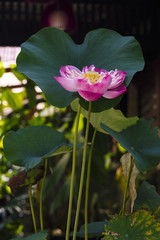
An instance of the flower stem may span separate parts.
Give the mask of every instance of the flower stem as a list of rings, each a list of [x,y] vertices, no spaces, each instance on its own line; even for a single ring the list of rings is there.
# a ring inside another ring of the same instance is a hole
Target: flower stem
[[[47,172],[47,168],[48,162],[46,158],[45,161],[45,168],[43,177],[41,185],[40,196],[40,220],[41,232],[43,229],[43,216],[42,205],[43,205],[42,202],[43,204],[42,197],[44,184]]]
[[[88,203],[89,189],[90,175],[91,165],[92,155],[95,138],[97,130],[96,132],[96,129],[95,129],[92,139],[91,145],[89,153],[88,164],[87,175],[86,186],[85,201],[85,240],[88,240]]]
[[[132,170],[132,156],[130,159],[130,166],[129,170],[128,177],[125,190],[124,195],[122,208],[119,214],[119,215],[124,216],[125,208],[126,201],[127,197],[127,192],[129,184],[131,174]]]
[[[86,129],[85,136],[84,147],[82,163],[82,168],[81,173],[80,184],[78,198],[76,214],[74,227],[73,236],[73,240],[77,239],[76,238],[76,235],[78,226],[78,222],[80,209],[82,193],[84,179],[85,169],[86,158],[87,148],[88,137],[89,129],[90,118],[91,108],[91,101],[89,102],[88,115]]]
[[[71,177],[70,190],[69,201],[68,214],[67,221],[66,234],[65,239],[68,240],[69,240],[70,227],[71,219],[72,206],[73,198],[74,182],[75,173],[76,161],[76,152],[77,142],[78,130],[80,114],[81,110],[81,106],[79,105],[78,111],[76,117],[75,131],[74,138],[73,154],[72,165],[72,172]]]
[[[35,217],[33,205],[32,197],[32,193],[31,184],[29,184],[29,195],[30,203],[31,211],[33,222],[34,229],[35,233],[37,233],[37,229]]]

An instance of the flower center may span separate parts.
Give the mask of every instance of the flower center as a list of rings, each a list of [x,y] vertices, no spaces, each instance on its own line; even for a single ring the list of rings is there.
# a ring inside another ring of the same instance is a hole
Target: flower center
[[[97,72],[93,71],[89,71],[87,72],[83,74],[82,73],[82,77],[87,79],[91,82],[89,83],[96,84],[98,81],[99,83],[100,78],[101,80],[101,75]]]

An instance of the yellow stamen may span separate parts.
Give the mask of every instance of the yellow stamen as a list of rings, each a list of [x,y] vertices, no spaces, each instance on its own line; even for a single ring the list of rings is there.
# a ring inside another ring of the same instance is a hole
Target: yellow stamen
[[[91,82],[89,83],[96,84],[98,81],[99,83],[100,78],[101,80],[101,75],[97,72],[93,71],[89,71],[87,72],[83,74],[82,73],[82,77],[87,79]]]

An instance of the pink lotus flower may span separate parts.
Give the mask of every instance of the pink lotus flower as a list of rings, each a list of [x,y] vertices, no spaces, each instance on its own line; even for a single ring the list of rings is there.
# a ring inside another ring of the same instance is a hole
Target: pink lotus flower
[[[107,70],[97,68],[96,69],[94,65],[92,65],[88,68],[87,66],[83,67],[82,71],[75,67],[70,65],[66,65],[68,66],[62,66],[60,69],[60,75],[62,75],[58,77],[54,77],[55,80],[59,82],[64,89],[71,92],[78,92],[81,97],[88,101],[94,101],[102,97],[109,99],[112,99],[117,97],[126,91],[127,91],[126,87],[122,84],[126,75],[126,72],[122,71],[116,69],[115,71],[111,70],[109,73]]]

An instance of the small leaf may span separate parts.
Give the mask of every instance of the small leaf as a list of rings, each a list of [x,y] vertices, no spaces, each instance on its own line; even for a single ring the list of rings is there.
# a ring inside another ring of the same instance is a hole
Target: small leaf
[[[160,223],[150,211],[142,210],[138,210],[140,211],[135,212],[130,216],[129,217],[123,216],[117,216],[113,217],[109,223],[112,224],[109,226],[108,224],[105,228],[105,235],[103,239],[104,240],[147,240],[151,239],[152,240],[156,240],[160,239]]]
[[[91,238],[97,238],[103,235],[104,235],[105,227],[107,225],[111,225],[106,221],[104,222],[97,222],[89,223],[88,226],[88,237]],[[79,231],[78,233],[77,231],[77,237],[84,238],[85,238],[85,225],[82,225]]]
[[[150,184],[147,182],[143,182],[139,187],[137,190],[137,197],[135,202],[134,209],[135,210],[142,208],[145,208],[152,211],[153,212],[157,211],[156,210],[160,205],[160,195],[156,192],[156,188],[155,186]]]
[[[51,156],[60,154],[70,151],[71,151],[71,147],[70,146],[68,147],[65,141],[65,137],[64,134],[57,131],[47,126],[29,126],[25,128],[17,131],[18,132],[11,131],[7,133],[4,139],[4,152],[8,161],[12,164],[25,167],[26,169],[27,170],[34,167],[39,164],[42,159],[47,158]]]
[[[41,232],[34,234],[31,235],[26,237],[19,237],[11,239],[12,240],[47,240],[48,233],[46,232],[48,231],[41,231]]]
[[[150,128],[152,121],[148,121],[144,119],[139,119],[137,122],[125,129],[119,132],[114,130],[107,126],[102,123],[101,126],[103,130],[104,130],[117,140],[121,145],[124,148],[131,153],[135,161],[136,166],[139,171],[141,172],[154,168],[160,161],[160,138],[158,135],[158,128]]]
[[[133,210],[134,202],[137,196],[135,184],[136,178],[139,173],[138,169],[136,167],[133,159],[131,159],[132,157],[130,153],[127,153],[123,155],[120,160],[122,165],[122,170],[126,180],[127,182],[129,172],[130,170],[130,166],[131,168],[131,172],[129,182],[129,194],[131,201],[131,212],[133,212]]]

